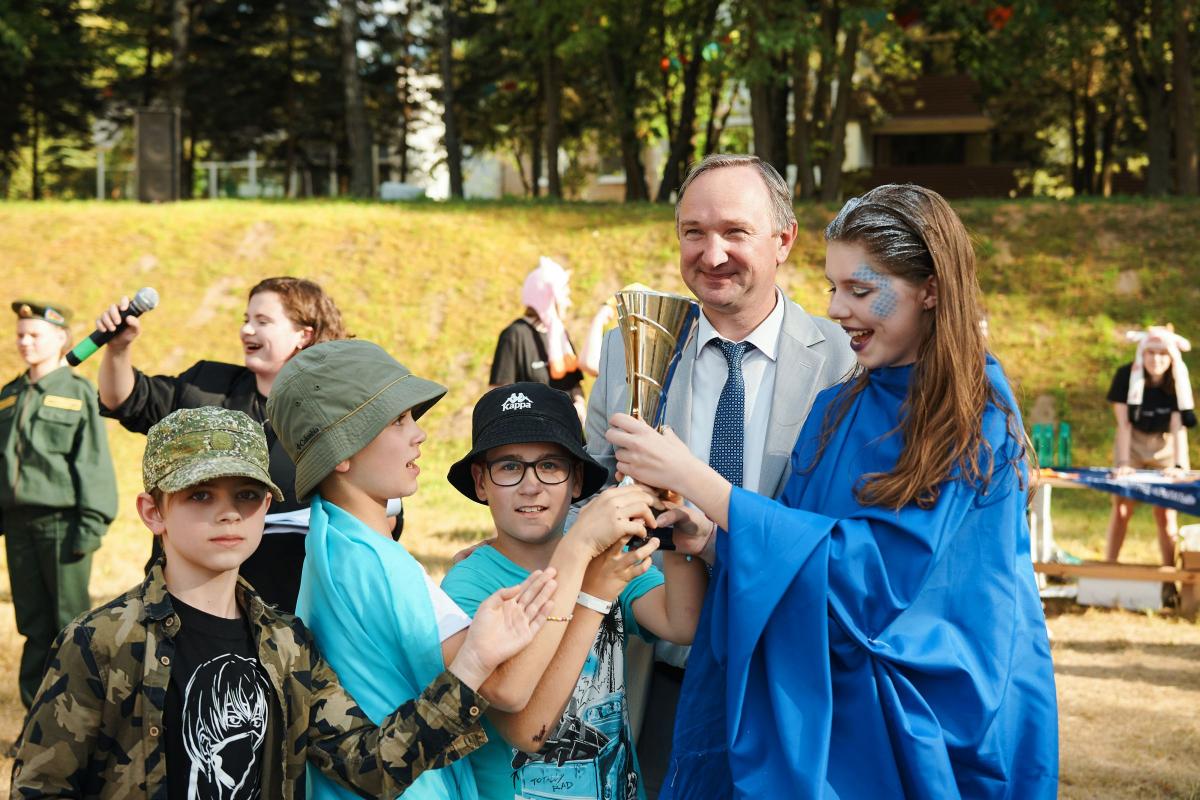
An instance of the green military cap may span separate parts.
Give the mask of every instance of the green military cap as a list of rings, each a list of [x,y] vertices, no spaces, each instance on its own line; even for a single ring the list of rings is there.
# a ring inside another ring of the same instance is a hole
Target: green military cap
[[[12,302],[11,307],[18,317],[24,319],[39,319],[61,327],[66,328],[72,317],[72,312],[60,304],[28,299],[20,299]]]
[[[296,466],[295,496],[304,501],[337,465],[366,447],[383,429],[407,410],[417,419],[446,393],[446,387],[414,375],[377,344],[361,340],[335,340],[314,345],[293,356],[279,372],[267,401],[267,415],[276,434]]]
[[[283,501],[283,494],[270,478],[268,447],[263,429],[243,412],[212,406],[174,411],[149,429],[143,460],[143,477],[145,490],[149,492],[155,489],[171,493],[211,480],[224,477],[247,477],[268,486],[277,501]]]

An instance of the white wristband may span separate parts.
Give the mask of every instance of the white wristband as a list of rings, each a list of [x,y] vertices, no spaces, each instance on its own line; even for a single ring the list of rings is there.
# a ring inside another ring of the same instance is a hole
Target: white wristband
[[[606,601],[582,591],[577,596],[577,604],[606,616],[611,610],[613,605],[612,601]]]

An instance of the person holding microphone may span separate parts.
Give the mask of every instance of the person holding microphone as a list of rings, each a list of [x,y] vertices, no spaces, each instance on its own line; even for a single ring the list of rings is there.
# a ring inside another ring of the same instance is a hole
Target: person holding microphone
[[[135,316],[121,317],[128,304],[127,298],[105,310],[97,321],[97,330],[117,332],[105,347],[99,375],[100,414],[118,419],[127,430],[142,433],[176,409],[217,406],[241,411],[265,426],[270,456],[270,472],[273,482],[284,489],[284,502],[273,506],[266,520],[265,535],[259,548],[242,565],[240,571],[266,601],[288,612],[294,611],[304,556],[307,507],[297,502],[293,492],[295,468],[266,420],[266,401],[279,371],[292,356],[315,343],[350,337],[333,300],[313,281],[288,276],[263,279],[250,290],[240,335],[245,363],[240,365],[201,360],[178,376],[150,376],[133,367],[132,345],[141,332],[142,321]]]

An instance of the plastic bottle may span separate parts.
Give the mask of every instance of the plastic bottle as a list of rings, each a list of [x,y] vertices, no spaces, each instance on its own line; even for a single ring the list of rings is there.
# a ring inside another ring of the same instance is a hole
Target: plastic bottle
[[[1071,428],[1069,423],[1065,422],[1060,422],[1058,433],[1057,455],[1055,463],[1056,467],[1063,468],[1070,468],[1072,465],[1072,449]]]

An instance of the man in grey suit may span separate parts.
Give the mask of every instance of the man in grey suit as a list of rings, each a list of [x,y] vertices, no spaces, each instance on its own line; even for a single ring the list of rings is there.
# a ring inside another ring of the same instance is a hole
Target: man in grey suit
[[[744,394],[744,434],[741,464],[743,486],[773,498],[782,490],[790,474],[790,455],[816,393],[847,376],[855,362],[846,334],[835,322],[812,317],[777,288],[776,277],[798,234],[789,186],[772,166],[751,155],[712,155],[695,166],[682,185],[676,209],[676,231],[679,239],[681,277],[701,304],[703,312],[695,335],[683,355],[667,397],[666,422],[700,459],[709,459],[717,405],[732,369],[723,348],[730,343],[746,343],[740,365]],[[644,715],[637,751],[649,796],[655,796],[664,776],[687,649],[659,643],[646,703],[639,703],[638,684],[645,686],[645,666],[631,657],[627,689],[635,731]],[[588,452],[614,474],[614,450],[604,437],[610,415],[626,410],[625,354],[617,330],[604,340],[598,377],[589,399],[586,430]]]

